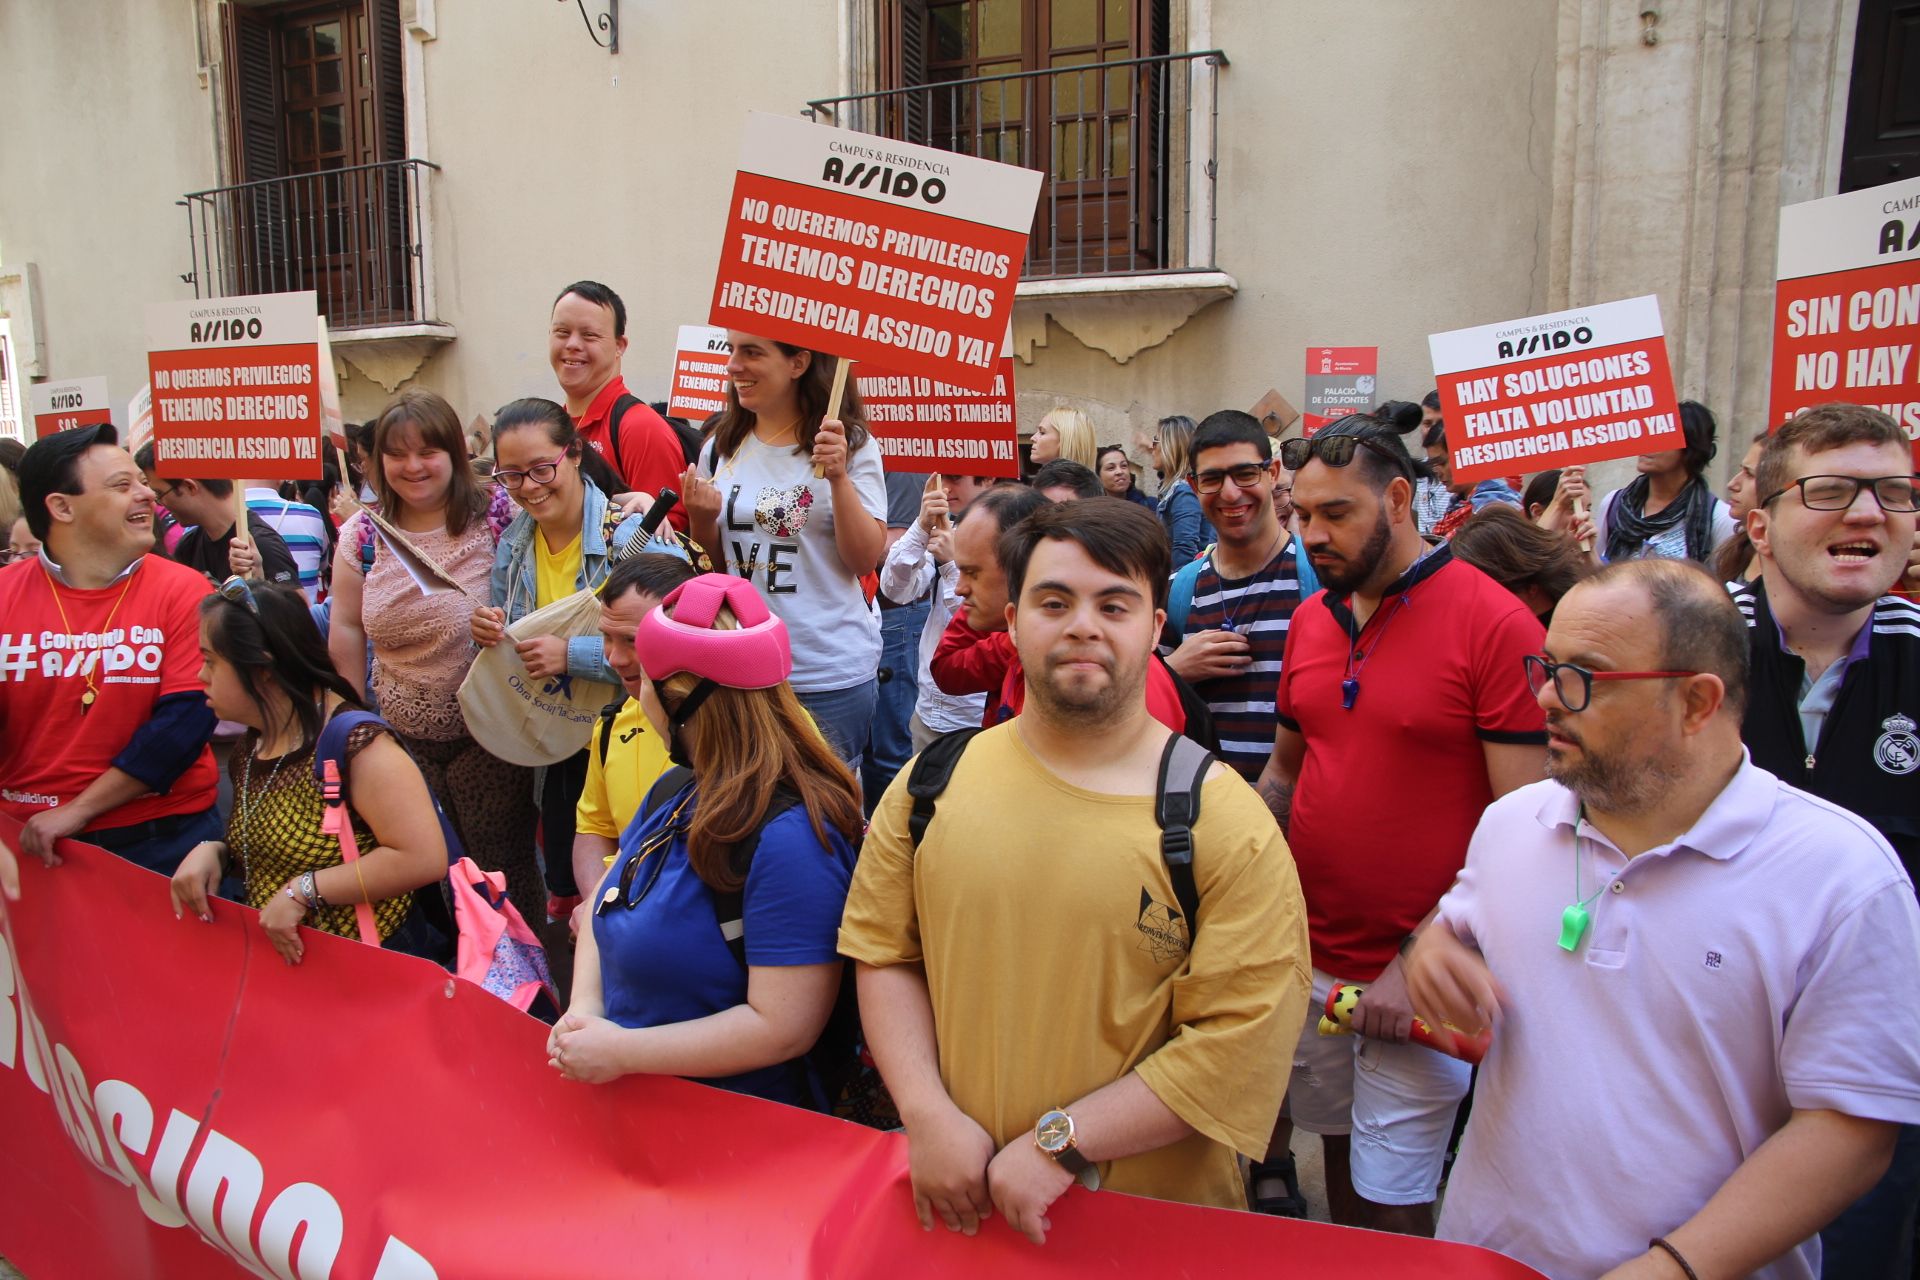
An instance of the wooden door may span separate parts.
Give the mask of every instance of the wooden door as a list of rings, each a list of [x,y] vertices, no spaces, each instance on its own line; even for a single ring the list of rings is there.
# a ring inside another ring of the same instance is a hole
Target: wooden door
[[[1920,0],[1860,0],[1839,187],[1841,193],[1920,176]]]

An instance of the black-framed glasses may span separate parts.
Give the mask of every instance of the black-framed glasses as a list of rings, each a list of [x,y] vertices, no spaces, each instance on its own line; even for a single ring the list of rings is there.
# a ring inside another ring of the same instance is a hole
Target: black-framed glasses
[[[1198,493],[1211,494],[1220,491],[1225,481],[1230,479],[1238,489],[1245,490],[1253,487],[1264,477],[1271,476],[1271,461],[1258,464],[1244,463],[1221,469],[1212,469],[1190,473],[1191,484]]]
[[[1570,663],[1556,663],[1542,656],[1525,655],[1523,663],[1529,689],[1536,699],[1549,682],[1553,684],[1557,698],[1569,713],[1583,712],[1590,705],[1593,684],[1596,680],[1609,681],[1684,678],[1701,674],[1695,671],[1595,671]]]
[[[557,476],[558,464],[567,456],[564,452],[550,461],[537,464],[525,470],[495,470],[492,477],[511,491],[516,491],[530,478],[534,484],[548,484]]]
[[[252,589],[244,579],[236,574],[225,579],[218,588],[218,593],[225,599],[243,607],[257,617],[260,611]]]
[[[1761,501],[1766,506],[1796,487],[1800,490],[1802,504],[1810,510],[1829,511],[1846,510],[1853,505],[1861,489],[1870,487],[1883,512],[1911,513],[1916,511],[1915,476],[1911,475],[1865,478],[1841,475],[1812,475],[1795,480]]]
[[[1310,438],[1296,438],[1282,442],[1280,455],[1283,467],[1297,473],[1315,456],[1329,467],[1345,467],[1351,463],[1357,449],[1363,447],[1390,461],[1402,474],[1411,475],[1411,459],[1370,436],[1345,434],[1335,435],[1324,433]]]
[[[163,505],[178,486],[170,484],[163,490],[158,487],[160,483],[157,478],[146,482],[149,489],[154,493],[155,501]]]

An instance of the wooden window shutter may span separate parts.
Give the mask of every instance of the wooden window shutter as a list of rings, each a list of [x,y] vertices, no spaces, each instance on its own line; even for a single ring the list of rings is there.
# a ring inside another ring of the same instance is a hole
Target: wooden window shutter
[[[231,165],[230,181],[235,184],[282,176],[281,129],[275,30],[255,12],[227,2],[220,9],[224,49]]]
[[[408,158],[404,96],[403,38],[399,13],[399,0],[369,0],[375,105],[375,129],[374,152],[376,161],[395,161]]]

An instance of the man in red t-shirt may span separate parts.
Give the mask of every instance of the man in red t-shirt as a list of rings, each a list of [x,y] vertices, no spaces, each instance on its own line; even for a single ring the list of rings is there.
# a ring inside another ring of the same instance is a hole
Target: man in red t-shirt
[[[1327,590],[1293,613],[1276,698],[1276,745],[1258,784],[1289,837],[1307,903],[1315,988],[1312,1008],[1294,1057],[1288,1104],[1293,1122],[1324,1137],[1330,1208],[1337,1223],[1430,1236],[1431,1211],[1456,1108],[1470,1081],[1468,1064],[1410,1043],[1411,1010],[1401,971],[1400,945],[1429,917],[1459,871],[1480,813],[1495,797],[1544,776],[1545,717],[1524,681],[1523,657],[1540,650],[1544,630],[1516,598],[1444,547],[1429,548],[1414,522],[1414,469],[1397,432],[1373,419],[1355,414],[1283,447],[1303,544]],[[1344,982],[1367,986],[1353,1020],[1356,1037],[1321,1037],[1317,1018],[1332,985]],[[1269,1159],[1285,1160],[1285,1120]],[[1369,1140],[1350,1146],[1348,1136],[1357,1127]]]
[[[110,424],[57,433],[33,444],[21,460],[19,479],[25,518],[44,550],[0,569],[0,811],[24,822],[22,851],[55,865],[55,841],[76,836],[168,876],[194,845],[225,835],[216,808],[216,771],[207,743],[216,722],[198,677],[200,667],[198,603],[211,589],[205,576],[153,554],[154,497]]]
[[[621,375],[621,362],[626,346],[626,310],[621,298],[608,287],[593,281],[580,281],[568,286],[556,300],[550,317],[549,358],[580,436],[606,460],[630,489],[656,496],[663,488],[677,487],[688,464],[678,433],[646,403],[634,399],[615,425],[610,422],[618,400],[630,395]],[[686,530],[685,506],[676,505],[667,517],[675,529]]]

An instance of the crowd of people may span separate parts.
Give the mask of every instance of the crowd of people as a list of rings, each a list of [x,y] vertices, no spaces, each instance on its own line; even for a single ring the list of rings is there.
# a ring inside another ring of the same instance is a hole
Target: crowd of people
[[[1083,410],[1062,404],[1034,425],[1028,480],[890,472],[851,389],[830,418],[833,356],[733,332],[725,409],[698,429],[636,399],[620,377],[627,313],[614,291],[587,280],[561,291],[548,320],[556,396],[507,403],[477,440],[441,396],[410,389],[349,435],[319,485],[161,477],[108,426],[79,428],[0,457],[8,563],[0,571],[0,809],[24,823],[21,852],[50,863],[76,838],[160,874],[183,922],[246,902],[278,956],[297,965],[314,930],[448,963],[452,926],[437,889],[455,847],[500,876],[566,982],[546,1047],[554,1071],[583,1083],[662,1073],[840,1115],[863,1088],[870,1121],[904,1127],[920,1222],[974,1235],[993,1214],[1036,1243],[1070,1185],[1305,1217],[1292,1133],[1318,1135],[1334,1222],[1490,1246],[1557,1277],[1908,1276],[1920,1179],[1920,605],[1912,444],[1878,411],[1831,404],[1753,437],[1723,499],[1705,481],[1719,427],[1704,405],[1682,406],[1685,447],[1641,457],[1631,483],[1595,496],[1582,468],[1456,483],[1439,399],[1390,403],[1281,442],[1243,411],[1164,416],[1134,444],[1158,475],[1151,495]],[[598,681],[619,691],[570,755],[532,768],[456,697],[477,654],[508,651],[530,679]],[[587,591],[591,623],[543,633],[540,620]],[[325,823],[327,770],[339,773],[347,830]]]

